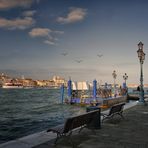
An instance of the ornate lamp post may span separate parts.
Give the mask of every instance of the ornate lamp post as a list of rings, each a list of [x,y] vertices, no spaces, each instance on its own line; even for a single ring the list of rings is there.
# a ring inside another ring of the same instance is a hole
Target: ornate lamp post
[[[141,42],[139,42],[138,47],[138,48],[137,52],[140,63],[140,95],[139,93],[140,97],[139,102],[141,103],[145,103],[144,96],[143,81],[143,65],[145,58],[145,53],[143,51],[143,45],[145,45]]]
[[[115,80],[117,76],[115,69],[112,74],[114,81],[114,96],[116,96],[116,88],[115,90],[116,87]]]
[[[128,75],[125,73],[123,76],[123,78],[125,82],[125,87],[126,85],[126,80],[128,79]]]

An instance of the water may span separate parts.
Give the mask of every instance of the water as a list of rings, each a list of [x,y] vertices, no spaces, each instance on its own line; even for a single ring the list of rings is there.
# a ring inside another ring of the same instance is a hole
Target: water
[[[85,112],[85,108],[81,107],[63,104],[60,104],[60,90],[58,89],[0,89],[0,143],[1,143],[18,138],[31,134],[45,130],[46,130],[50,127],[60,124],[64,122],[65,118],[83,113]]]
[[[128,94],[137,94],[138,96],[139,92],[140,91],[136,91],[137,89],[137,88],[128,88]],[[148,95],[148,87],[144,87],[144,89],[143,87],[145,95]],[[133,91],[134,89],[135,91]]]
[[[72,106],[73,105],[60,104],[60,89],[0,89],[0,143],[2,143],[31,134],[45,130],[46,130],[50,127],[61,124],[64,122],[65,118],[76,115],[84,113],[86,109],[84,107]],[[133,88],[129,88],[129,94],[133,94]],[[145,94],[147,94],[148,96],[148,88],[145,88]],[[67,92],[65,90],[65,96]]]

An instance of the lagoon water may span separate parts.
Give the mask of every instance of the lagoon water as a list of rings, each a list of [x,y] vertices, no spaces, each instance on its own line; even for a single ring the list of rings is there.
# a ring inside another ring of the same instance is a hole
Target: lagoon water
[[[31,134],[45,130],[46,130],[50,127],[60,124],[64,122],[65,118],[85,112],[85,108],[81,107],[68,105],[60,103],[60,89],[0,89],[0,143],[2,143]]]
[[[76,115],[84,113],[87,109],[84,107],[75,106],[66,104],[61,104],[60,95],[60,89],[0,89],[0,143],[2,143],[15,139],[48,129],[50,127],[58,125],[63,123],[65,119],[65,118]],[[129,94],[133,93],[133,88],[128,90]],[[145,94],[148,95],[148,88],[145,88]],[[67,93],[65,89],[65,97]],[[136,94],[139,92],[135,92]]]

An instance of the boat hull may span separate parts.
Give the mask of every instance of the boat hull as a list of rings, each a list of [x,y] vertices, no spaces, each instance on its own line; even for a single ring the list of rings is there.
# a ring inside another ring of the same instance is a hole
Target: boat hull
[[[2,86],[2,88],[9,89],[19,89],[24,87],[22,86]]]

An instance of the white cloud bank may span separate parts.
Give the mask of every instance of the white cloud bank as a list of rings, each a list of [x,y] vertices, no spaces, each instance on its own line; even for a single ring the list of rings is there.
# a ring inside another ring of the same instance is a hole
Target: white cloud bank
[[[45,39],[44,42],[45,43],[51,45],[55,45],[57,40],[57,38],[55,36],[58,34],[63,34],[64,32],[63,31],[59,31],[53,30],[46,28],[33,28],[29,33],[30,36],[33,37],[43,37]]]
[[[18,29],[23,30],[30,27],[35,24],[35,20],[33,19],[33,15],[37,12],[34,10],[27,10],[29,11],[24,11],[22,15],[24,17],[19,17],[11,19],[7,19],[7,18],[0,17],[0,28],[4,28],[9,30],[13,30]],[[33,3],[34,2],[40,3],[39,2],[39,0],[0,0],[0,10],[5,10],[18,7],[22,7],[26,8],[30,7]]]
[[[0,18],[0,28],[3,28],[13,30],[18,29],[23,30],[32,26],[35,22],[35,20],[31,17],[23,17],[25,18],[20,18],[12,19],[12,20],[4,18]]]
[[[63,17],[59,17],[57,18],[57,22],[61,23],[62,24],[74,23],[80,21],[81,21],[85,18],[87,13],[87,9],[79,8],[70,8],[70,12],[66,15],[68,16]]]
[[[36,0],[0,0],[0,9],[8,9],[16,7],[27,7],[31,6],[31,4]]]
[[[34,37],[39,37],[42,36],[40,37],[45,37],[49,35],[49,33],[53,32],[49,29],[47,28],[35,28],[33,29],[29,32],[30,37],[31,36]]]

